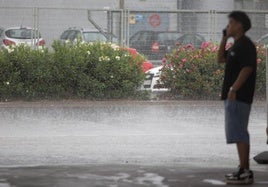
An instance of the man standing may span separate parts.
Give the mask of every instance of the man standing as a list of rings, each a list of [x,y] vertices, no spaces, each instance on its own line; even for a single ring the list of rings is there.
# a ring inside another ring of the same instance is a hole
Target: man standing
[[[256,48],[254,44],[245,34],[251,27],[251,23],[249,18],[243,11],[233,11],[228,15],[229,20],[227,28],[223,31],[223,35],[218,54],[218,63],[225,63],[225,72],[222,93],[222,99],[224,100],[225,108],[225,124],[226,140],[228,144],[235,143],[237,146],[238,155],[240,163],[237,171],[231,174],[225,175],[227,184],[252,184],[254,180],[253,173],[250,169],[249,164],[250,140],[249,141],[248,125],[249,117],[254,93],[256,77]],[[234,40],[234,45],[227,51],[225,50],[226,42],[231,36]]]

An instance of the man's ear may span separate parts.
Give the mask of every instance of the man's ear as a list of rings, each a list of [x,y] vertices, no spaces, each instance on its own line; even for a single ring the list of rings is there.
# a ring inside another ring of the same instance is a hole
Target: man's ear
[[[236,24],[239,30],[244,33],[245,32],[242,24],[243,23],[237,22],[237,24]]]

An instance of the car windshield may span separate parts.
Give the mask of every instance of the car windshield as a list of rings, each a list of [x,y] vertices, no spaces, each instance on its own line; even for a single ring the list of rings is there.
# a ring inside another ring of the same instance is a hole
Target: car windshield
[[[102,33],[98,32],[83,32],[83,36],[85,41],[87,42],[102,41],[107,41],[107,39]]]
[[[3,30],[4,29],[0,28],[0,36],[2,34]]]
[[[257,42],[260,44],[267,44],[268,42],[268,36],[262,38]]]
[[[180,33],[175,33],[177,32],[171,33],[167,33],[163,32],[165,33],[159,33],[158,35],[159,41],[170,41],[175,40],[183,35]]]
[[[191,44],[195,46],[197,48],[199,48],[201,45],[203,41],[205,41],[203,37],[199,35],[195,34],[186,34],[182,36],[183,37],[178,38],[177,42],[179,42],[179,43],[184,45]]]
[[[22,28],[20,29],[10,29],[5,32],[6,36],[10,38],[21,39],[29,39],[33,38],[38,37],[38,33],[39,34],[39,38],[41,37],[40,33],[37,32],[39,31],[35,31],[31,29]]]
[[[66,31],[64,31],[62,35],[61,34],[60,39],[65,40],[67,40],[68,36],[70,31],[68,30]]]
[[[110,40],[114,43],[118,43],[118,38],[114,35],[110,33],[105,33],[109,40]]]

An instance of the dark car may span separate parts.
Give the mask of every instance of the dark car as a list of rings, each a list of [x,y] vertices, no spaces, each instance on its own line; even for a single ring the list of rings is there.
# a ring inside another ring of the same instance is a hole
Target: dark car
[[[183,35],[176,40],[176,44],[183,45],[191,44],[192,45],[196,48],[197,48],[197,49],[201,47],[202,43],[205,42],[205,38],[202,35],[198,34],[185,34]]]
[[[148,59],[153,60],[158,60],[162,59],[165,55],[167,53],[171,52],[171,50],[175,43],[177,38],[178,38],[183,35],[182,34],[176,31],[140,31],[136,33],[130,38],[130,47],[137,49],[138,52],[145,55]]]
[[[258,44],[263,45],[267,45],[268,43],[268,34],[267,34],[263,36],[256,41],[257,43]]]

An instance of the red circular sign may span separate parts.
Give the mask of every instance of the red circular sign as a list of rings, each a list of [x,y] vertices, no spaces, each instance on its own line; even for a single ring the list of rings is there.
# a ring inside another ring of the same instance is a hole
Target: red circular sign
[[[161,19],[159,15],[160,14],[152,14],[149,18],[149,22],[152,27],[158,27],[161,23]]]

